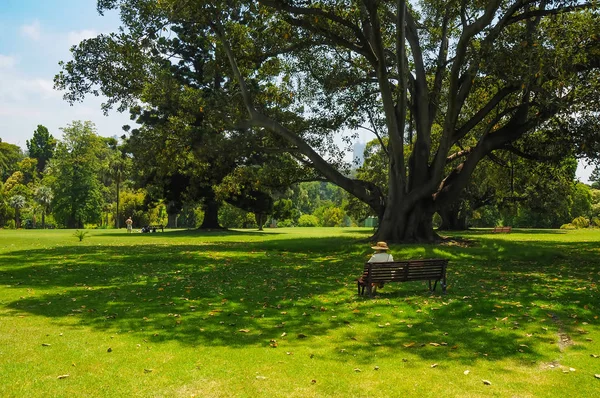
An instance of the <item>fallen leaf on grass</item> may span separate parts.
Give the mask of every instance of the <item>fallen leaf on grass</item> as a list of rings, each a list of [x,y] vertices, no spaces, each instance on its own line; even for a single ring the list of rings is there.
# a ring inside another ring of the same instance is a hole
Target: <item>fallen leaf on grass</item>
[[[146,373],[150,373],[154,370],[152,369],[144,369],[144,372]]]
[[[304,338],[308,337],[308,336],[302,333],[300,333],[296,336],[299,338]]]
[[[430,341],[429,345],[436,347],[441,345],[439,343],[431,342]]]
[[[357,372],[361,372],[361,369],[357,368],[355,368],[354,371]]]
[[[415,342],[410,342],[412,343],[403,344],[404,347],[407,348],[413,347],[415,344]]]
[[[65,375],[60,375],[56,378],[59,379],[64,379],[69,377],[71,375],[67,374],[63,374]]]
[[[266,380],[266,377],[262,376],[256,376],[256,379],[261,380]]]
[[[595,376],[594,374],[595,378],[600,379],[600,374],[595,374]]]
[[[43,344],[41,345],[46,347],[51,346],[51,344],[45,343],[41,343]]]
[[[492,383],[490,381],[486,380],[482,380],[483,384],[487,385],[491,385]]]
[[[431,365],[431,368],[434,368],[438,366],[438,365],[439,364],[435,363]]]
[[[591,357],[595,358],[599,358],[599,355],[594,354],[590,354]]]
[[[468,370],[466,370],[463,372],[465,376],[466,375],[467,375],[471,372]]]
[[[246,333],[250,332],[250,330],[248,329],[241,329],[237,332]]]

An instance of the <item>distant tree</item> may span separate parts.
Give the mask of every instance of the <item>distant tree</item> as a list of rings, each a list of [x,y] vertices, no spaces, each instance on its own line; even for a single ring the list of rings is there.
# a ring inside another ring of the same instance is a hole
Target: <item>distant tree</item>
[[[45,229],[45,224],[46,214],[48,213],[50,205],[52,201],[53,197],[53,193],[51,188],[47,186],[42,185],[37,187],[34,194],[35,199],[37,203],[41,206],[42,214],[42,229]]]
[[[24,157],[22,152],[20,148],[16,145],[9,144],[4,142],[0,139],[0,180],[3,182],[15,171],[17,170],[17,163]]]
[[[14,208],[15,212],[15,222],[16,228],[20,228],[20,210],[25,207],[26,203],[26,199],[24,196],[20,195],[13,195],[9,200],[9,205]]]
[[[57,146],[55,154],[52,160],[52,172],[55,176],[52,188],[54,193],[53,210],[57,220],[61,221],[67,228],[83,228],[85,222],[95,222],[100,220],[102,207],[102,197],[101,184],[98,174],[101,168],[100,161],[103,155],[104,146],[102,139],[96,134],[94,124],[90,122],[75,121],[62,129],[64,138]]]
[[[600,189],[600,166],[596,166],[594,170],[592,172],[589,179],[592,182],[591,187],[595,189]]]
[[[571,217],[574,218],[580,217],[591,218],[592,214],[592,195],[591,188],[585,184],[578,182],[575,185],[572,195],[572,203],[570,211]]]
[[[53,156],[56,145],[56,141],[45,126],[39,124],[34,132],[32,139],[26,141],[29,157],[37,159],[37,170],[41,173],[45,168],[47,163]]]

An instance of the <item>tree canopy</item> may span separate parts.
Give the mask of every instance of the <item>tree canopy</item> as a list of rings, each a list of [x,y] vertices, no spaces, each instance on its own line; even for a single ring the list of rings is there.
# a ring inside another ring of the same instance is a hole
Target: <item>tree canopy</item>
[[[277,0],[239,1],[180,1],[98,0],[98,10],[119,9],[125,30],[84,41],[72,50],[74,59],[66,63],[55,81],[58,88],[66,89],[65,99],[76,102],[88,94],[107,94],[107,107],[118,105],[122,110],[135,105],[152,70],[144,60],[149,56],[170,63],[176,62],[164,48],[170,40],[186,48],[209,47],[204,54],[215,62],[194,64],[195,70],[208,66],[218,68],[224,85],[230,87],[222,98],[228,105],[226,116],[231,124],[243,127],[246,135],[270,133],[279,139],[273,143],[368,205],[381,218],[376,239],[393,241],[434,240],[432,214],[456,201],[467,186],[479,163],[495,151],[529,151],[528,138],[534,134],[540,147],[563,146],[587,155],[598,153],[598,111],[600,51],[598,7],[594,1],[509,0],[440,2],[432,0],[414,1],[357,0],[337,1]],[[349,177],[340,166],[339,152],[330,145],[338,132],[363,126],[379,137],[388,159],[387,187]],[[183,92],[194,84],[185,81]]]

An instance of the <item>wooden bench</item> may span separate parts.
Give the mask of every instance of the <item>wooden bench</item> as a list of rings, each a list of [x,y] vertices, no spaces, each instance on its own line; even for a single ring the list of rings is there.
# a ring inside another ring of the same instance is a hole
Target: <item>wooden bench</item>
[[[444,295],[446,292],[446,271],[448,259],[426,259],[424,260],[408,260],[376,263],[378,262],[365,263],[363,275],[357,281],[359,295],[363,295],[366,287],[368,296],[372,296],[373,284],[396,282],[419,281],[428,281],[430,291],[434,291],[439,280]],[[434,283],[432,287],[432,280]]]
[[[508,226],[504,227],[494,227],[492,231],[492,233],[510,233],[512,229],[512,227],[511,226]]]

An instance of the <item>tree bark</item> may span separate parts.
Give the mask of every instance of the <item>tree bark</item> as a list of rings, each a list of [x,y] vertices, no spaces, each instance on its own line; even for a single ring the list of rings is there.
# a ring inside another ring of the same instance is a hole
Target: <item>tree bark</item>
[[[120,182],[118,177],[116,184],[116,214],[117,216],[115,217],[116,229],[119,229],[120,227],[119,207],[120,197]]]
[[[42,229],[45,229],[45,218],[46,212],[44,209],[42,212]]]
[[[178,214],[176,213],[172,214],[168,213],[168,219],[167,228],[177,228],[177,220]]]
[[[266,215],[263,213],[255,213],[255,219],[258,226],[258,230],[261,231],[263,231],[263,226],[266,220]]]
[[[468,229],[467,224],[467,218],[465,214],[461,212],[459,208],[453,206],[448,208],[438,211],[438,213],[442,219],[442,223],[439,229],[449,231],[457,231],[464,230]]]
[[[220,207],[220,203],[213,198],[206,198],[203,206],[204,214],[204,218],[202,224],[198,229],[223,229],[219,224],[218,217],[218,212]]]

